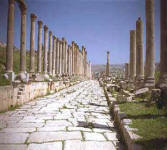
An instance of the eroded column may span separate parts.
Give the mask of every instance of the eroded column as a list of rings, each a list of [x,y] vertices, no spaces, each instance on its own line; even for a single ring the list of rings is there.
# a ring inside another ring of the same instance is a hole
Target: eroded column
[[[42,55],[42,25],[43,25],[42,21],[38,21],[38,50],[37,63],[37,72],[40,73],[41,73],[41,65],[42,57],[41,59]]]
[[[52,33],[50,30],[49,35],[49,52],[48,65],[48,72],[51,76],[52,74]]]
[[[60,66],[59,61],[60,57],[59,59],[60,55],[59,48],[59,39],[57,37],[56,44],[56,74],[58,77],[60,73],[59,70],[60,70],[59,68]]]
[[[136,84],[138,85],[135,85],[139,88],[142,87],[143,82],[144,78],[144,72],[143,57],[143,24],[141,18],[138,18],[137,22],[136,23]]]
[[[59,73],[61,77],[62,75],[62,43],[64,42],[60,41],[59,42]]]
[[[56,54],[56,38],[57,37],[53,36],[53,47],[52,60],[52,73],[54,77],[55,75],[55,70],[56,60],[55,62]]]
[[[125,79],[128,80],[129,78],[129,64],[127,63],[125,63]]]
[[[6,72],[13,72],[13,46],[14,38],[13,40],[14,36],[14,6],[15,0],[9,0],[8,3],[9,3],[8,10],[8,20],[7,35],[7,40],[6,55]]]
[[[107,52],[107,58],[106,71],[106,76],[109,76],[110,71],[109,62],[109,54],[110,54],[108,50]]]
[[[134,82],[135,81],[136,71],[136,31],[135,30],[131,30],[130,33],[130,63],[129,61],[130,67],[130,82]]]
[[[145,86],[148,87],[154,87],[155,83],[154,77],[155,71],[155,57],[154,40],[154,0],[146,0],[146,5],[145,9],[146,13],[146,56],[145,73]]]
[[[35,71],[35,23],[37,16],[36,18],[35,14],[31,14],[31,25],[30,40],[30,73],[34,73]]]
[[[47,68],[48,60],[47,62],[48,48],[48,28],[45,24],[44,29],[44,73],[47,74]]]
[[[164,90],[165,94],[165,98],[167,94],[167,1],[165,0],[161,0],[161,20],[160,18],[161,22],[161,44],[160,59],[160,88]]]

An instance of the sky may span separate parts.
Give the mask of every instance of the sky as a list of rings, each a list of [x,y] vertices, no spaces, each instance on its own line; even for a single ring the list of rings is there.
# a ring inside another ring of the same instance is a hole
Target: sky
[[[106,64],[106,51],[110,51],[110,64],[120,64],[124,63],[129,62],[130,36],[129,31],[136,28],[136,20],[140,17],[142,18],[144,27],[144,55],[145,53],[145,33],[146,35],[145,26],[145,0],[25,0],[27,7],[27,33],[26,48],[29,49],[30,45],[30,14],[35,13],[37,17],[37,21],[42,20],[44,25],[46,24],[56,37],[60,38],[65,37],[69,45],[74,40],[80,47],[83,45],[85,46],[88,53],[88,58],[92,64]],[[6,42],[7,30],[8,0],[0,0],[0,41]],[[159,62],[160,44],[160,0],[155,0],[155,56],[156,62]],[[15,12],[14,41],[14,45],[19,48],[20,46],[20,18],[20,11],[18,6],[16,3]],[[37,47],[37,36],[38,26],[36,22],[36,49]]]

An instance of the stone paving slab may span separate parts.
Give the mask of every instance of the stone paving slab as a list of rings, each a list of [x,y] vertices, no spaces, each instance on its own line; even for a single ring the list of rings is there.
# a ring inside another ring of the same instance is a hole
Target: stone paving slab
[[[13,111],[8,112],[0,114],[0,150],[54,150],[52,149],[61,150],[113,150],[118,149],[121,144],[118,138],[117,131],[114,126],[113,121],[109,113],[109,110],[103,89],[99,85],[97,81],[86,81],[68,88],[62,90],[54,94],[40,98],[38,98],[34,101],[29,102]]]
[[[31,144],[28,146],[28,150],[62,150],[62,142],[53,142],[51,143],[37,144]]]
[[[104,142],[90,141],[66,141],[65,144],[65,150],[116,150],[116,148],[115,148],[113,143],[111,142],[106,142],[108,141]]]

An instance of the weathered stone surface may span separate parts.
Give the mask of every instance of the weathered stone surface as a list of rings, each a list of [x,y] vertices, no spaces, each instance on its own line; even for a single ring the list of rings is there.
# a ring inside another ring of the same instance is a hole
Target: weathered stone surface
[[[28,142],[29,143],[34,142],[32,143],[37,143],[50,142],[64,140],[82,140],[82,137],[80,132],[35,132],[37,133],[33,133],[31,134],[29,139]]]
[[[62,142],[53,142],[51,143],[36,144],[31,144],[28,146],[28,150],[62,150]]]
[[[15,145],[1,145],[0,143],[0,150],[27,150],[27,145],[23,144],[19,145],[21,144],[17,145],[19,144]]]
[[[15,110],[11,112],[3,113],[0,116],[0,120],[3,120],[4,123],[3,128],[0,132],[0,137],[1,135],[4,143],[4,135],[9,135],[6,138],[6,145],[11,144],[21,144],[28,143],[28,149],[52,149],[52,145],[56,149],[62,149],[63,141],[64,143],[65,149],[75,149],[79,150],[85,148],[85,150],[94,149],[101,150],[116,149],[113,143],[116,139],[113,138],[117,131],[114,129],[113,120],[111,120],[107,103],[103,90],[96,81],[87,81],[62,90],[54,94],[46,96],[45,97],[36,99],[36,101],[32,101]],[[40,83],[39,86],[45,86],[45,84]],[[107,141],[107,135],[110,140],[111,141]],[[78,141],[74,148],[75,141]],[[18,141],[10,141],[15,139]],[[31,90],[37,91],[32,88]],[[111,136],[110,133],[114,133]]]
[[[84,142],[80,141],[69,141],[65,142],[65,150],[72,150],[70,149],[77,150],[116,150],[116,149],[113,144],[112,142],[100,142],[88,141]]]
[[[24,144],[26,140],[29,135],[30,134],[24,133],[11,133],[7,132],[9,133],[0,133],[0,144]]]
[[[90,141],[88,140],[99,141],[106,141],[105,136],[104,138],[103,134],[99,133],[94,133],[84,132],[85,141],[86,140]]]

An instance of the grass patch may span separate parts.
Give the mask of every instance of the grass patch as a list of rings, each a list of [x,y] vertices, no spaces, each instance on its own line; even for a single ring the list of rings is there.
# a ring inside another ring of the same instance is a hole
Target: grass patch
[[[131,102],[127,103],[119,104],[119,105],[121,112],[125,112],[126,113],[128,118],[150,118],[157,117],[161,115],[164,116],[166,115],[166,111],[163,109],[161,110],[157,109],[156,105],[154,104],[149,107],[145,105],[147,104],[145,103],[131,103],[133,102],[129,103]]]
[[[132,124],[129,126],[132,128],[137,128],[138,130],[133,132],[140,136],[143,137],[139,139],[135,142],[142,144],[145,148],[147,150],[165,150],[167,147],[165,149],[165,145],[166,147],[165,143],[167,143],[167,119],[166,117],[158,117],[160,118],[148,119],[134,119],[132,120]]]
[[[4,74],[0,74],[0,86],[3,86],[10,85],[10,81],[5,79],[6,78],[2,75]]]

